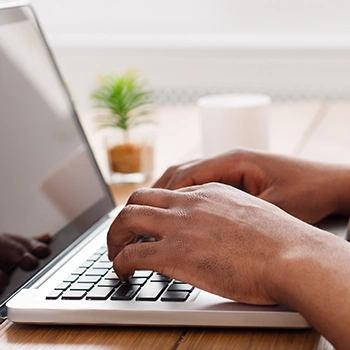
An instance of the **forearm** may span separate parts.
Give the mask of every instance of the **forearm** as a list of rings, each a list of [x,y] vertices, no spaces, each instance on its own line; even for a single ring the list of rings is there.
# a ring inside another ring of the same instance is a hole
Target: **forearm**
[[[298,311],[323,335],[339,349],[349,349],[350,343],[350,244],[333,235],[311,227],[305,235],[305,240],[298,242],[284,253],[281,258],[279,274],[273,285],[274,298],[279,302],[287,304]]]

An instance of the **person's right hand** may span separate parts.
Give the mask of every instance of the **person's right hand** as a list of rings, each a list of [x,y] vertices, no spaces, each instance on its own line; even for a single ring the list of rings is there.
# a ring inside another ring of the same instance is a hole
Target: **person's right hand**
[[[168,189],[174,189],[211,182],[217,182],[234,186],[251,194],[274,204],[292,215],[310,223],[314,223],[331,214],[350,215],[350,168],[338,165],[329,165],[321,163],[311,162],[289,157],[246,150],[235,150],[216,157],[189,162],[181,165],[170,167],[153,186]]]

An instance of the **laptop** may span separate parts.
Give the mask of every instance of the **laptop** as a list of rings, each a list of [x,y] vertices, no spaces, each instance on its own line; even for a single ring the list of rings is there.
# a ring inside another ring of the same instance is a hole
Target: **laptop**
[[[153,271],[136,271],[134,276],[126,284],[118,279],[107,256],[106,235],[110,225],[120,209],[114,202],[87,141],[68,92],[31,6],[19,3],[0,7],[0,162],[1,166],[0,189],[0,278],[0,295],[1,317],[18,323],[33,324],[49,324],[173,326],[248,327],[304,328],[310,325],[299,313],[284,305],[258,306],[241,304],[198,289],[181,281],[177,281]],[[37,237],[47,232],[52,236],[49,255],[37,260],[37,266],[23,266],[23,262],[10,264],[5,261],[11,249],[6,246],[6,234],[15,234],[21,237]]]

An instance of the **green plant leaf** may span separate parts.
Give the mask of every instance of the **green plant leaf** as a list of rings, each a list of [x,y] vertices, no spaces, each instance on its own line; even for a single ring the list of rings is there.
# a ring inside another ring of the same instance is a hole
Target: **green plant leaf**
[[[129,70],[123,75],[111,75],[100,77],[100,85],[98,89],[92,93],[91,98],[95,103],[95,107],[107,109],[111,113],[107,123],[105,118],[96,117],[97,122],[104,127],[111,127],[111,125],[126,130],[135,126],[135,122],[147,115],[151,113],[152,111],[151,105],[153,104],[153,93],[150,89],[146,89],[147,85],[145,81],[141,81],[138,76],[134,71]],[[149,118],[142,123],[150,122]]]

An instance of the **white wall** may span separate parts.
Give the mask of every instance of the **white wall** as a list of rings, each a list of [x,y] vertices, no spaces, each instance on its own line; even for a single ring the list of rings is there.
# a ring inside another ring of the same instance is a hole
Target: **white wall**
[[[175,1],[153,0],[100,0],[96,1],[80,0],[62,0],[58,1],[48,0],[31,0],[32,4],[36,7],[49,32],[56,34],[61,33],[91,33],[112,32],[117,34],[130,33],[169,33],[173,34],[206,33],[255,33],[312,34],[337,33],[350,34],[349,18],[350,8],[350,2],[346,0],[236,0],[179,0]]]
[[[193,101],[199,96],[207,93],[229,91],[253,91],[269,93],[275,98],[350,98],[350,41],[350,2],[346,0],[181,0],[174,1],[154,0],[94,0],[31,0],[39,16],[61,68],[78,104],[84,108],[90,105],[89,95],[94,87],[98,75],[113,72],[121,72],[130,67],[137,67],[155,88],[160,101],[173,103]]]

